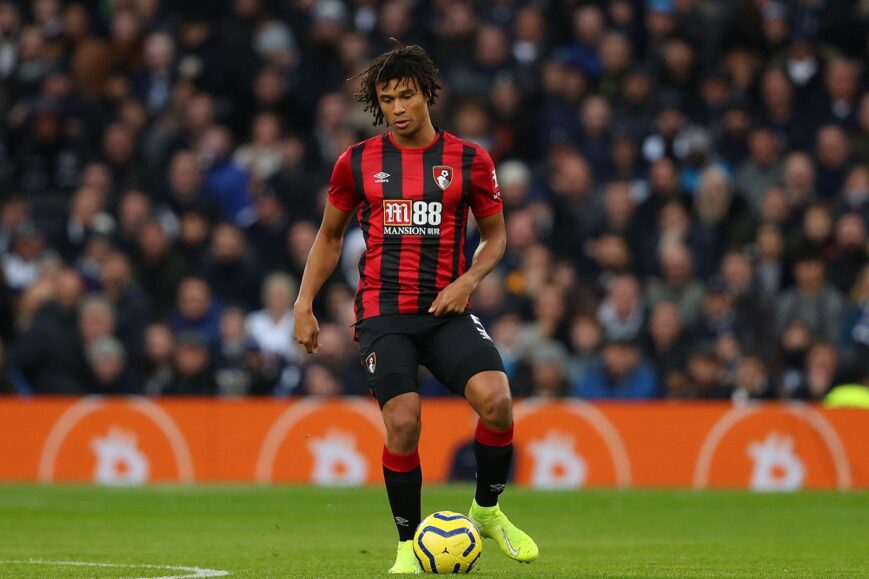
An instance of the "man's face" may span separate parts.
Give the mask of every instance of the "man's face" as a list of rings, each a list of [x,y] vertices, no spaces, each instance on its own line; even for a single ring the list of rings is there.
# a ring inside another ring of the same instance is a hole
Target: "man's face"
[[[394,132],[404,137],[410,137],[416,133],[429,122],[428,104],[425,97],[413,79],[396,79],[377,85],[376,90],[379,104],[385,119]]]
[[[121,374],[124,368],[124,360],[122,356],[108,355],[102,355],[95,359],[91,365],[91,369],[98,381],[106,384],[114,382]]]
[[[639,361],[639,352],[635,346],[628,344],[610,344],[603,349],[603,362],[604,366],[609,373],[619,378],[625,376],[635,369]]]
[[[194,279],[182,282],[179,292],[179,299],[178,303],[179,309],[184,317],[190,320],[201,320],[208,311],[211,305],[211,296],[209,287],[203,281]]]

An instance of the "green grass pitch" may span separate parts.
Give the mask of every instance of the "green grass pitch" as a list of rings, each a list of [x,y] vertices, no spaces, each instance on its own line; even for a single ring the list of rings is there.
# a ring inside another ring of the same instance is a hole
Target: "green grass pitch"
[[[341,577],[383,577],[392,560],[396,540],[383,488],[335,489],[283,486],[157,486],[135,489],[64,486],[0,485],[0,577],[28,578],[197,576],[192,572],[155,567],[161,565],[226,571],[232,578]],[[576,492],[543,492],[512,488],[501,498],[504,511],[538,540],[542,557],[530,565],[519,565],[503,556],[492,541],[486,541],[476,577],[635,577],[639,578],[702,577],[869,577],[869,493],[752,494],[740,492],[644,491],[591,490]],[[424,488],[424,515],[435,510],[466,511],[472,495],[471,486],[431,486]],[[56,561],[114,564],[124,567],[65,565],[29,561]]]

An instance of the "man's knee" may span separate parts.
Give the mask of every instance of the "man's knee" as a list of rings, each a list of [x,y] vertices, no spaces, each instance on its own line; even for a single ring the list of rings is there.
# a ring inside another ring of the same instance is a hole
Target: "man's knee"
[[[484,424],[494,429],[508,429],[512,423],[512,399],[506,377],[501,374],[497,379],[493,378],[486,383],[478,410],[479,415]]]
[[[392,399],[383,407],[383,415],[387,438],[387,447],[393,452],[403,454],[413,451],[418,445],[421,428],[421,422],[418,395],[408,395],[417,399],[410,399],[402,400],[403,396]]]

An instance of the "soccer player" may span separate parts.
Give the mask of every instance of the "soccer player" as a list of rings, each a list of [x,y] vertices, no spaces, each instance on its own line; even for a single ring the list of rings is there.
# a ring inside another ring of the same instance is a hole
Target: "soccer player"
[[[294,310],[294,337],[310,354],[318,351],[318,323],[312,311],[313,299],[338,262],[346,229],[355,211],[367,246],[359,264],[360,278],[355,300],[356,334],[370,386],[380,406],[387,433],[382,459],[387,494],[399,537],[397,557],[389,573],[421,573],[412,549],[412,538],[421,518],[421,467],[417,448],[421,429],[418,371],[420,363],[454,393],[463,396],[479,415],[475,438],[478,483],[469,516],[484,537],[492,538],[508,557],[524,563],[538,558],[538,548],[532,539],[508,520],[498,507],[498,495],[504,491],[513,453],[512,399],[500,354],[478,318],[469,309],[469,295],[502,258],[506,238],[501,199],[492,160],[483,149],[433,126],[428,108],[438,98],[437,70],[421,46],[397,46],[374,59],[363,74],[361,91],[354,96],[373,115],[375,126],[385,121],[390,131],[351,146],[335,163],[321,226],[308,258]],[[469,268],[464,255],[468,211],[473,211],[482,239]]]

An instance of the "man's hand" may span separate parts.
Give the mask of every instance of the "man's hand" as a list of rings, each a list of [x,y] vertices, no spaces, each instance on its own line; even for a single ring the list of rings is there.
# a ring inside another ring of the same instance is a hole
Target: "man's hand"
[[[294,338],[296,342],[303,345],[309,354],[318,352],[319,346],[318,338],[319,334],[319,326],[315,316],[310,308],[301,308],[297,306],[294,309]]]
[[[461,277],[445,287],[438,295],[432,304],[428,311],[436,317],[440,317],[445,315],[460,314],[464,312],[470,295],[474,288],[473,283],[465,278]]]

